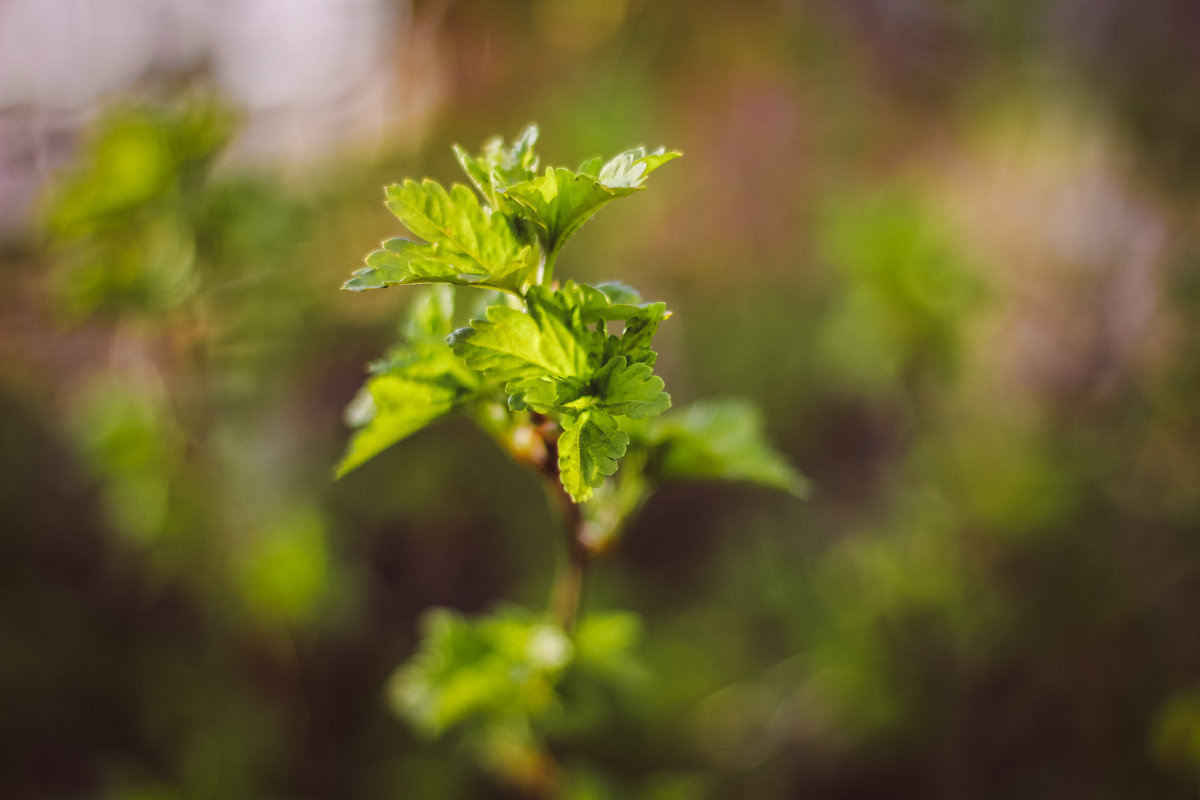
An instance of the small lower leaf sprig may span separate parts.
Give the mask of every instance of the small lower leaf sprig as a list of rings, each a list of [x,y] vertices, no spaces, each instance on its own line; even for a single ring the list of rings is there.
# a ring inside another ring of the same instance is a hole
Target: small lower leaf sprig
[[[412,304],[403,341],[370,367],[370,377],[347,411],[347,422],[357,430],[336,472],[340,477],[439,418],[456,413],[472,419],[517,461],[541,475],[565,520],[567,557],[556,581],[548,618],[511,610],[470,622],[442,609],[432,612],[420,654],[397,674],[392,686],[397,708],[430,737],[458,729],[482,762],[537,794],[551,794],[557,769],[541,742],[563,711],[557,692],[571,675],[627,675],[634,672],[635,622],[576,624],[585,572],[592,558],[613,545],[629,520],[658,486],[670,480],[723,479],[753,482],[799,494],[804,480],[765,440],[754,408],[737,402],[698,404],[676,413],[655,368],[654,334],[670,314],[662,302],[644,302],[636,289],[619,281],[592,285],[555,279],[556,264],[567,241],[604,205],[642,190],[649,174],[680,155],[677,151],[632,149],[606,161],[591,158],[576,169],[541,167],[534,148],[539,131],[531,124],[510,147],[497,137],[475,156],[456,146],[454,152],[473,187],[410,180],[386,188],[386,205],[417,239],[392,238],[371,254],[343,288],[358,291],[405,285],[426,285]],[[606,670],[585,669],[597,651],[596,632],[621,629],[620,643],[604,656]]]

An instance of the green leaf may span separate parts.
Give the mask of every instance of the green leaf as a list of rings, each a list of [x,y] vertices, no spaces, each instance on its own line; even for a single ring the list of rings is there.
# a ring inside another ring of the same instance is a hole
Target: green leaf
[[[493,306],[487,310],[487,319],[474,321],[473,326],[457,330],[450,337],[449,342],[455,353],[466,361],[469,366],[495,380],[510,381],[544,377],[568,377],[582,375],[586,369],[587,350],[580,344],[578,333],[555,316],[537,317],[506,306]]]
[[[780,489],[802,497],[807,491],[807,481],[766,440],[758,411],[750,404],[734,401],[695,403],[683,411],[662,416],[648,426],[650,442],[659,450],[658,473],[663,479],[713,479],[748,482]]]
[[[347,422],[351,424],[362,423],[362,429],[354,435],[344,458],[337,467],[336,477],[343,476],[392,445],[416,432],[453,409],[457,398],[457,393],[453,388],[433,383],[409,380],[396,375],[387,374],[371,378],[348,411]]]
[[[615,190],[606,188],[595,178],[574,173],[565,168],[547,168],[543,176],[508,187],[504,191],[505,196],[515,201],[532,221],[547,256],[548,262],[552,262],[568,239],[603,206],[620,196],[632,193],[634,189]]]
[[[449,251],[437,244],[417,243],[401,238],[394,238],[384,242],[384,248],[373,252],[366,257],[367,266],[356,271],[342,288],[353,291],[376,289],[399,285],[439,284],[458,285],[495,289],[511,293],[520,293],[522,272],[510,273],[497,276],[481,272],[476,263],[460,254]]]
[[[393,706],[422,733],[434,738],[457,726],[484,728],[516,719],[532,720],[554,708],[558,702],[556,687],[564,670],[574,659],[574,647],[564,631],[528,611],[510,608],[472,621],[446,609],[433,609],[423,620],[424,635],[419,653],[393,676],[389,689]]]
[[[414,337],[407,343],[396,346],[384,357],[370,364],[368,369],[372,375],[399,375],[411,380],[446,384],[467,391],[474,391],[480,382],[480,376],[456,358],[443,339]]]
[[[454,289],[448,285],[430,285],[415,297],[409,311],[407,329],[409,340],[422,340],[443,342],[453,329],[454,299]]]
[[[640,190],[647,175],[658,167],[681,154],[677,152],[656,152],[647,156],[641,148],[618,155],[601,169],[598,175],[579,173],[560,167],[546,169],[543,175],[505,187],[501,193],[516,203],[531,220],[545,251],[547,263],[552,264],[566,241],[602,207],[613,200]],[[592,162],[585,162],[585,168]]]
[[[589,356],[599,347],[599,335],[583,326],[578,308],[560,293],[535,285],[527,294],[528,313],[506,306],[493,306],[487,309],[486,320],[473,321],[472,326],[454,332],[449,340],[454,352],[466,361],[467,365],[495,380],[513,382],[546,379],[550,380],[586,376],[590,373]]]
[[[512,410],[528,409],[543,414],[574,412],[579,407],[580,403],[589,404],[587,380],[578,378],[544,378],[514,381],[506,384],[505,389],[509,396],[509,405]]]
[[[642,363],[652,368],[656,362],[657,354],[651,347],[651,342],[661,322],[670,316],[664,303],[659,302],[639,308],[635,313],[626,319],[625,326],[616,349],[631,362]]]
[[[481,208],[477,196],[464,186],[455,184],[448,193],[439,183],[429,180],[418,183],[412,179],[387,187],[387,207],[416,235],[430,244],[405,243],[403,239],[392,239],[368,258],[368,267],[383,271],[397,283],[419,281],[403,279],[406,275],[427,278],[426,282],[477,284],[518,292],[536,266],[537,259],[530,246],[520,242],[506,216]]]
[[[640,296],[632,287],[615,282],[601,284],[594,286],[567,281],[559,292],[565,303],[579,308],[581,320],[585,323],[592,323],[604,321],[625,320],[638,314],[642,310],[638,304]]]
[[[454,145],[453,149],[461,167],[484,197],[498,210],[502,207],[496,192],[497,185],[504,186],[531,179],[538,169],[538,158],[533,149],[539,133],[536,124],[529,124],[510,148],[506,149],[502,138],[497,137],[487,141],[480,156],[472,156],[460,146]]]
[[[452,283],[465,284],[486,278],[472,262],[435,244],[419,243],[401,238],[393,238],[384,242],[383,248],[372,252],[365,259],[367,266],[355,271],[352,278],[345,282],[342,288],[353,291],[376,289],[399,285],[430,283]]]
[[[603,293],[608,299],[611,304],[637,305],[641,303],[641,294],[637,289],[630,285],[620,281],[608,281],[596,284],[594,288]]]
[[[656,416],[670,407],[670,396],[663,390],[664,382],[660,377],[653,375],[652,368],[644,363],[630,363],[622,356],[611,360],[596,376],[597,391],[594,406],[614,415],[628,416],[635,419]]]
[[[448,324],[452,306],[444,293],[431,292],[415,301],[412,341],[394,349],[386,358],[372,364],[370,368],[372,375],[347,409],[346,420],[349,425],[360,429],[352,438],[345,456],[336,469],[336,476],[341,477],[384,450],[452,411],[471,398],[479,389],[479,376],[460,361],[445,342],[437,337]]]
[[[654,416],[670,406],[660,378],[652,375],[653,351],[649,349],[649,339],[666,309],[661,303],[642,308],[625,304],[615,304],[597,288],[570,282],[559,291],[532,286],[527,296],[529,313],[505,306],[489,307],[486,319],[453,333],[449,339],[452,347],[468,366],[504,383],[512,408],[528,408],[543,413],[557,412],[572,413],[595,406],[611,414],[637,417]],[[602,326],[607,320],[626,318],[627,337],[608,337],[616,343],[606,348]]]
[[[592,496],[594,488],[600,486],[605,476],[613,474],[617,467],[617,460],[624,455],[630,439],[611,415],[597,408],[589,408],[574,416],[565,416],[562,421],[563,431],[558,441],[558,462],[560,478],[565,489],[576,503],[584,502]]]
[[[605,163],[602,157],[596,156],[588,159],[581,163],[575,171],[580,174],[598,178],[600,171]]]
[[[599,180],[606,188],[619,189],[625,188],[640,189],[646,177],[660,166],[682,155],[679,151],[667,151],[660,149],[647,154],[644,148],[640,147],[619,154],[602,167],[598,175]]]

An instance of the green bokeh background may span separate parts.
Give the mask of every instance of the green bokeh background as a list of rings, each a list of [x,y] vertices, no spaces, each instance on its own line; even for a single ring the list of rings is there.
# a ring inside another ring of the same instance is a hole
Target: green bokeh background
[[[236,157],[251,112],[220,96],[206,73],[147,77],[89,113],[62,168],[43,170],[37,200],[3,238],[0,280],[0,794],[14,798],[450,798],[519,796],[452,744],[424,740],[388,710],[387,678],[415,649],[422,611],[437,605],[475,614],[505,602],[542,606],[561,538],[539,485],[466,423],[438,423],[336,483],[329,478],[348,434],[340,418],[372,360],[392,341],[410,297],[402,288],[360,295],[336,291],[361,257],[400,227],[382,206],[380,186],[410,176],[459,181],[449,144],[470,146],[538,120],[544,164],[569,164],[641,143],[682,149],[641,194],[605,210],[580,233],[558,266],[563,278],[626,280],[676,312],[660,332],[658,368],[677,403],[732,394],[760,405],[772,440],[813,483],[808,502],[740,486],[674,486],[653,498],[588,585],[586,608],[634,611],[642,619],[645,677],[633,694],[555,741],[569,798],[1193,798],[1200,769],[1200,55],[1200,13],[1185,0],[800,2],[462,1],[411,8],[440,80],[435,111],[372,148],[346,147],[289,170]],[[380,69],[410,70],[423,49],[408,48]]]

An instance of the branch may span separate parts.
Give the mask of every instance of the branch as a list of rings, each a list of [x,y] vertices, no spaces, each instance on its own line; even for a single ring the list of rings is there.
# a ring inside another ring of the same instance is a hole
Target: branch
[[[562,517],[566,542],[566,561],[556,577],[551,591],[550,608],[553,620],[568,633],[573,629],[578,615],[586,572],[592,555],[589,545],[589,524],[584,518],[580,508],[565,491],[559,475],[557,451],[557,440],[560,434],[558,425],[542,415],[533,414],[532,425],[518,429],[508,440],[508,449],[515,459],[535,470],[542,479],[546,489]]]
[[[552,604],[553,618],[565,631],[570,632],[575,624],[582,596],[584,581],[591,554],[586,544],[586,523],[578,505],[565,493],[556,471],[552,477],[547,478],[547,483],[553,483],[550,489],[558,499],[558,504],[562,512],[566,537],[567,559],[555,580],[552,592]]]

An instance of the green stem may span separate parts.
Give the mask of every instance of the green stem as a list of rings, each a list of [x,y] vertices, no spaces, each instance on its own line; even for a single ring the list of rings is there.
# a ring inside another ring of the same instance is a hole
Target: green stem
[[[566,631],[571,632],[576,622],[581,602],[585,578],[591,555],[584,538],[586,524],[578,506],[569,498],[555,475],[554,480],[556,493],[560,498],[560,507],[563,511],[566,539],[566,561],[560,568],[552,589],[552,611],[555,622]]]
[[[553,280],[554,271],[560,247],[557,247],[549,253],[543,252],[542,262],[539,268],[539,282],[543,285],[550,285]]]
[[[558,426],[540,415],[534,415],[532,430],[536,436],[521,437],[523,441],[537,443],[534,447],[525,446],[519,449],[512,447],[511,440],[509,449],[518,460],[532,467],[537,471],[562,518],[566,549],[566,557],[559,569],[551,588],[550,613],[554,622],[568,632],[572,630],[578,616],[586,574],[592,554],[589,544],[588,525],[579,507],[568,494],[562,485],[558,467],[557,448]]]

